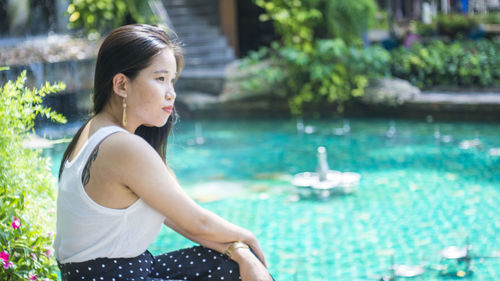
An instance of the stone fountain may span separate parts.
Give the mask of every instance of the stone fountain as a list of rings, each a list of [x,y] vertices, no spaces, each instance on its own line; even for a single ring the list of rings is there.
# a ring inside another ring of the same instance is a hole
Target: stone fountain
[[[318,166],[316,172],[304,172],[295,175],[292,180],[292,184],[300,189],[301,193],[311,193],[322,198],[327,198],[335,194],[349,194],[355,192],[359,183],[361,176],[360,174],[351,172],[342,172],[334,170],[330,170],[328,165],[326,148],[322,146],[317,149]]]

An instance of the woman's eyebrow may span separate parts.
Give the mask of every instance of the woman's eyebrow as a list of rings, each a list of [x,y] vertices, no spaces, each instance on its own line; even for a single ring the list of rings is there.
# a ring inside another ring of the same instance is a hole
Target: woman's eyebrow
[[[168,74],[169,72],[166,70],[158,70],[153,72],[156,74],[157,73],[164,73]]]
[[[169,74],[169,71],[165,70],[156,70],[158,71],[154,71],[154,74],[162,73]],[[176,76],[177,76],[177,72],[174,72],[173,75]]]

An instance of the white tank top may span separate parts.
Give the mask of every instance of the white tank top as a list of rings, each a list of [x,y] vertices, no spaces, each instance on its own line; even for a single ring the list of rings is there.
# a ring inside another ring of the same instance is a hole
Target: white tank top
[[[66,160],[59,182],[57,205],[57,218],[56,235],[54,243],[55,257],[60,263],[81,262],[102,257],[111,258],[135,257],[144,252],[154,240],[161,229],[165,217],[146,203],[140,198],[126,209],[116,209],[104,207],[92,200],[86,192],[82,183],[82,171],[95,147],[108,136],[119,131],[128,132],[117,126],[102,127],[90,137],[76,156],[72,161]]]

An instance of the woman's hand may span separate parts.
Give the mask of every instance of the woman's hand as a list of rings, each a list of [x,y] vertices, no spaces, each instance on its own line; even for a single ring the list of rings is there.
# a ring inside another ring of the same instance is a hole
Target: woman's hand
[[[265,260],[264,254],[255,236],[252,232],[248,231],[246,234],[247,238],[242,241],[247,244],[254,252],[255,254],[265,267],[267,268],[267,264]]]
[[[273,280],[264,264],[248,249],[244,248],[236,248],[231,256],[231,258],[237,262],[239,266],[240,274],[242,281],[273,281]]]

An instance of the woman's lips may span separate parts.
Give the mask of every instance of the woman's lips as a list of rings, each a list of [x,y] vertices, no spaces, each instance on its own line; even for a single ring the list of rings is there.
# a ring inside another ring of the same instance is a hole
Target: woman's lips
[[[162,109],[169,114],[171,114],[173,109],[173,106],[165,106],[167,107],[163,107]]]

